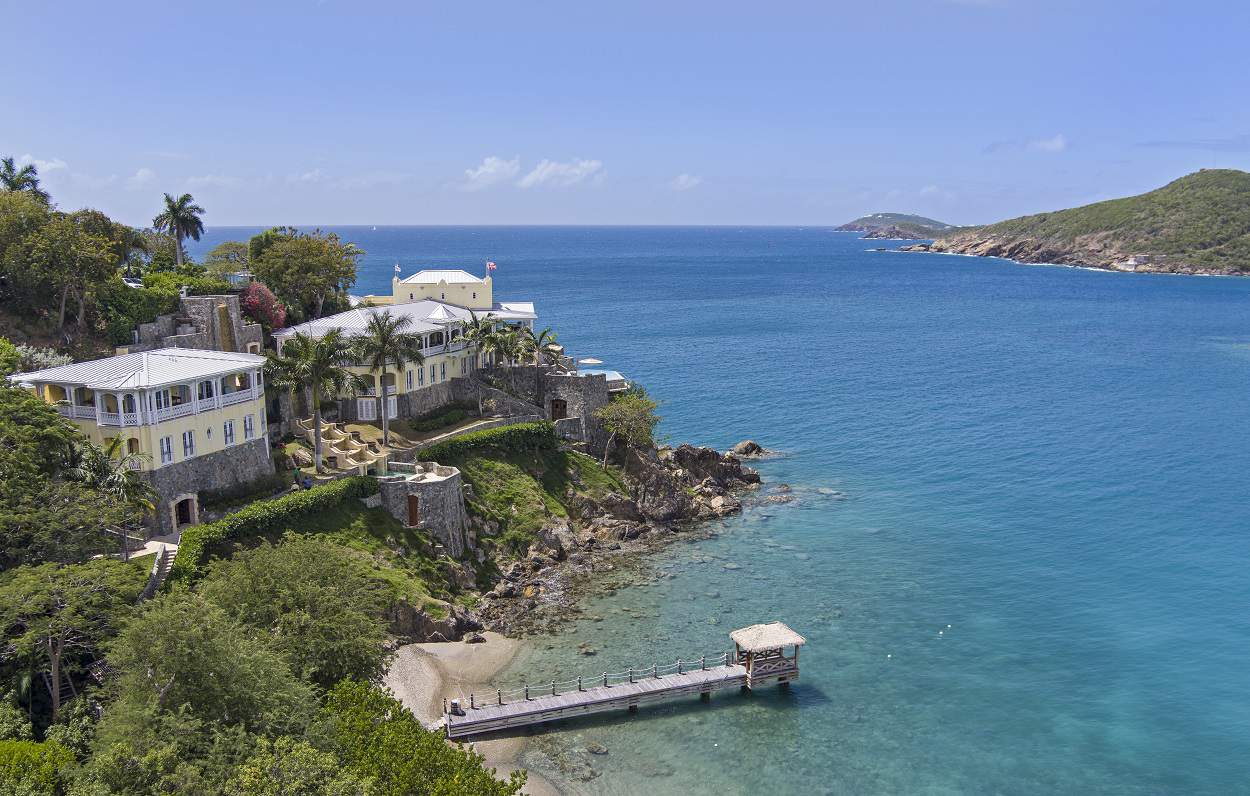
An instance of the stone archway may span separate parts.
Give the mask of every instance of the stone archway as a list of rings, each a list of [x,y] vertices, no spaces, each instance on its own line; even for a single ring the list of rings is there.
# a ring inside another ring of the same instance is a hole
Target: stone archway
[[[198,496],[195,492],[175,496],[170,502],[172,526],[176,531],[188,525],[199,524],[199,513]]]

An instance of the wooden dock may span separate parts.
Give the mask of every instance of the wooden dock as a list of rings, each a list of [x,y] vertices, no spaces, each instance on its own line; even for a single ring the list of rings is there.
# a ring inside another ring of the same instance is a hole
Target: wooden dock
[[[493,704],[480,705],[474,696],[472,707],[460,705],[462,716],[449,710],[445,715],[447,736],[459,738],[619,709],[627,709],[684,695],[707,694],[719,689],[746,686],[747,677],[745,665],[721,663],[702,670],[696,663],[692,670],[665,673],[663,667],[629,673],[625,682],[613,682],[621,675],[608,675],[609,685],[602,685],[604,677],[596,678],[600,684],[560,693],[558,683],[542,696],[533,686],[529,689],[531,696],[514,701],[497,701]],[[508,698],[515,699],[516,693],[511,691]]]
[[[780,622],[734,631],[735,645],[734,651],[687,661],[679,659],[672,664],[578,678],[483,695],[471,694],[466,698],[444,703],[443,726],[449,738],[464,738],[619,709],[635,710],[638,706],[695,694],[706,700],[715,691],[727,688],[749,689],[776,682],[784,687],[798,677],[798,647],[806,641]],[[793,656],[785,656],[783,647],[793,647]]]

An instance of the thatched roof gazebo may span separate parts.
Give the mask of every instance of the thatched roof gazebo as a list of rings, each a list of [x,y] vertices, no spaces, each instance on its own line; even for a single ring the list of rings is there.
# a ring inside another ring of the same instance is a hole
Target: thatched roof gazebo
[[[782,622],[763,623],[731,631],[730,636],[735,645],[735,660],[747,669],[746,687],[751,689],[774,681],[786,688],[789,682],[799,677],[798,658],[799,648],[806,643],[806,639]],[[787,648],[792,650],[791,656],[785,655]]]

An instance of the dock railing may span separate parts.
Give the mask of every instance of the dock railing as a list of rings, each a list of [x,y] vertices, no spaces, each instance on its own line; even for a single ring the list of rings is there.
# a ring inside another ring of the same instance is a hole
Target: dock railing
[[[498,706],[569,693],[585,691],[594,688],[608,688],[645,679],[739,665],[731,650],[712,656],[702,656],[691,659],[678,658],[672,663],[663,665],[656,663],[648,667],[630,667],[620,672],[605,672],[563,680],[527,685],[505,691],[501,690],[482,694],[471,693],[461,698],[459,708],[471,710],[492,706]],[[443,701],[443,713],[447,716],[450,706],[446,697]]]

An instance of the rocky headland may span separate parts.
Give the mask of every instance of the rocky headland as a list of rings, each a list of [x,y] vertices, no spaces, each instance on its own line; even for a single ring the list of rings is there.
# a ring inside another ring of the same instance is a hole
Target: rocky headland
[[[1059,211],[1026,216],[979,227],[948,231],[932,242],[902,247],[901,251],[945,253],[1004,258],[1023,263],[1056,264],[1118,271],[1213,275],[1244,275],[1250,272],[1250,173],[1227,169],[1198,171],[1148,193]]]

